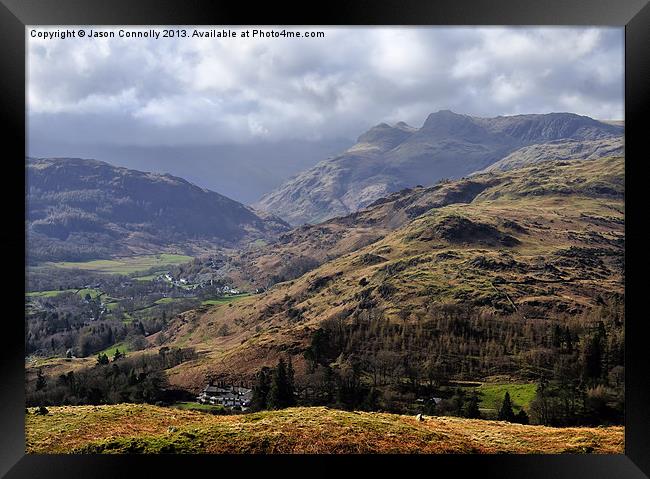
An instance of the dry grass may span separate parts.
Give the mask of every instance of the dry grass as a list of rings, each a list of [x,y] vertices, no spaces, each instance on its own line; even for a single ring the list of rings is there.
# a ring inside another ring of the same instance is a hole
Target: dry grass
[[[53,407],[47,416],[28,414],[26,419],[27,453],[101,452],[106,453],[414,453],[436,454],[441,453],[623,453],[624,427],[574,428],[552,428],[540,426],[525,426],[496,421],[473,420],[445,417],[429,417],[420,423],[414,417],[382,413],[348,412],[320,407],[300,408],[233,416],[214,416],[202,413],[144,405],[121,404],[114,406]]]

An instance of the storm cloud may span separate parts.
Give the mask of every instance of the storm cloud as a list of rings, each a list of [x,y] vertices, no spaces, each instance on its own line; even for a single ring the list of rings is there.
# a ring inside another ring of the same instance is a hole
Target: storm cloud
[[[154,39],[94,38],[41,39],[28,37],[28,131],[30,144],[55,140],[68,143],[149,146],[175,146],[337,138],[354,138],[376,123],[404,121],[418,128],[430,112],[445,109],[477,116],[570,111],[600,119],[623,119],[624,37],[623,28],[494,28],[300,28],[290,31],[325,31],[325,38],[164,38]]]

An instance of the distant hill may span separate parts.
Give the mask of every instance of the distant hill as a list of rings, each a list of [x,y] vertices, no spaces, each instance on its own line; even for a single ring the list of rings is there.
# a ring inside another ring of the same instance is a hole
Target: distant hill
[[[364,207],[376,200],[401,189],[418,185],[431,185],[444,178],[459,178],[489,166],[526,146],[558,141],[587,142],[611,141],[622,136],[624,127],[600,122],[588,117],[567,113],[538,114],[479,118],[444,110],[430,115],[419,130],[402,122],[393,126],[383,123],[374,127],[359,137],[355,145],[336,157],[322,161],[312,168],[296,176],[274,191],[261,198],[256,207],[276,214],[292,224],[315,223],[337,216],[345,215]]]
[[[260,215],[250,208],[217,193],[199,187],[181,178],[121,168],[100,161],[71,158],[27,158],[28,187],[27,208],[28,256],[30,261],[81,260],[164,250],[172,247],[185,251],[201,246],[214,245],[225,246],[240,245],[256,239],[270,239],[289,228],[282,220],[266,214]]]

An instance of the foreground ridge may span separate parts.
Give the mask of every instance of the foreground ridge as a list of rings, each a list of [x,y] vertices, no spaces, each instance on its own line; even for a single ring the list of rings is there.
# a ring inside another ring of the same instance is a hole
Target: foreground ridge
[[[109,406],[79,406],[51,407],[47,415],[35,415],[31,409],[26,417],[26,449],[28,453],[335,453],[618,453],[624,453],[624,428],[619,426],[591,428],[559,428],[515,424],[498,421],[426,416],[422,422],[411,416],[383,413],[335,410],[324,407],[300,407],[242,415],[216,416],[149,405],[121,404]]]

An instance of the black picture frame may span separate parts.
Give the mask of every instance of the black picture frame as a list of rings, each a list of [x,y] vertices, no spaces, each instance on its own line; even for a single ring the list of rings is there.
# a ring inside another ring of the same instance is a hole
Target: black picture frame
[[[391,467],[406,473],[449,474],[461,478],[471,473],[486,477],[567,478],[643,478],[650,474],[650,362],[642,324],[645,318],[634,313],[641,310],[644,283],[633,279],[642,277],[644,263],[641,259],[644,219],[642,174],[644,137],[643,120],[647,110],[650,87],[650,6],[647,0],[441,0],[428,2],[413,0],[338,0],[321,3],[292,5],[269,2],[254,6],[244,2],[234,3],[192,0],[101,1],[97,0],[0,0],[0,93],[2,100],[0,111],[4,150],[10,147],[3,160],[3,200],[5,225],[1,232],[6,259],[11,259],[11,268],[5,270],[3,330],[5,340],[0,348],[2,379],[0,386],[0,474],[9,478],[30,477],[131,477],[143,466],[148,474],[165,476],[226,472],[225,466],[238,466],[242,474],[249,474],[251,465],[283,468],[287,474],[319,471],[339,474],[352,462],[364,462],[363,466],[387,472]],[[25,455],[24,412],[24,341],[24,323],[17,319],[24,314],[25,205],[21,198],[25,188],[25,25],[81,25],[101,25],[436,25],[592,25],[625,26],[625,45],[626,239],[626,376],[625,455],[515,455],[481,456],[473,455],[340,457],[306,456],[299,457],[165,456],[123,456]]]

